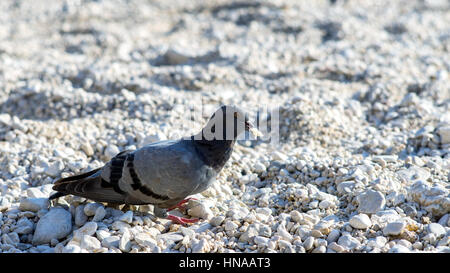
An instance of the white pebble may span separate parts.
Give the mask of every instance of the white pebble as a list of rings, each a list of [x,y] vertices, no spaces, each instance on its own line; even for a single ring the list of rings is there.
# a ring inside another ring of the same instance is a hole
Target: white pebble
[[[358,212],[363,213],[371,214],[375,213],[384,208],[386,202],[383,194],[377,191],[371,190],[367,190],[367,191],[359,195],[358,195],[357,199],[359,204],[358,211]]]
[[[106,215],[106,211],[104,207],[103,206],[99,206],[96,210],[94,217],[93,216],[92,221],[97,222],[102,221]]]
[[[84,206],[84,212],[86,215],[87,216],[94,216],[98,207],[101,206],[102,206],[102,204],[96,203],[89,203]]]
[[[119,217],[119,221],[125,222],[126,223],[131,224],[133,219],[133,211],[130,210],[126,212],[126,213]]]
[[[215,227],[220,226],[223,222],[225,218],[224,216],[216,216],[212,218],[211,217],[210,224]]]
[[[446,232],[445,228],[441,225],[437,223],[429,223],[427,227],[428,232],[432,233],[438,238],[446,234]]]
[[[93,251],[100,248],[101,246],[101,245],[100,241],[96,238],[92,236],[87,235],[83,235],[81,239],[80,246],[83,249],[85,249],[89,251]]]
[[[102,239],[101,241],[101,245],[104,247],[109,248],[113,247],[115,248],[119,248],[120,237],[118,236],[112,235],[114,236],[109,236]]]
[[[385,228],[383,230],[383,234],[387,236],[392,235],[394,236],[397,235],[401,234],[406,226],[406,223],[402,221],[395,221],[397,222],[392,222],[387,224]]]
[[[115,145],[111,144],[109,144],[105,149],[104,153],[105,157],[109,160],[115,156],[120,152],[119,148]]]
[[[154,239],[147,233],[141,232],[143,233],[138,233],[134,238],[135,241],[140,245],[144,247],[148,247],[152,249],[157,247],[157,243],[155,239]]]
[[[49,203],[48,198],[25,198],[21,200],[19,207],[20,210],[25,211],[29,211],[36,212],[43,209],[47,209],[49,205]]]
[[[359,214],[352,217],[349,222],[352,227],[354,228],[361,229],[365,229],[369,228],[372,224],[371,220],[370,219],[366,214]]]
[[[72,230],[72,226],[71,215],[67,210],[60,208],[53,208],[41,218],[39,220],[37,224],[33,237],[33,244],[36,245],[48,243],[53,239],[59,239],[63,238],[69,234]]]

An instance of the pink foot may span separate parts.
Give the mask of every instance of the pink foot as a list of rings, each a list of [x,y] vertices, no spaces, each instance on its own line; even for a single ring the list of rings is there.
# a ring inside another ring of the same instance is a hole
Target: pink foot
[[[186,199],[185,199],[180,202],[176,205],[167,209],[167,211],[169,211],[173,210],[177,208],[184,208],[185,204],[191,200],[198,200],[198,199],[191,197]]]
[[[197,218],[189,219],[173,215],[168,215],[167,218],[175,223],[185,225],[192,223],[195,223],[199,221],[199,219]]]

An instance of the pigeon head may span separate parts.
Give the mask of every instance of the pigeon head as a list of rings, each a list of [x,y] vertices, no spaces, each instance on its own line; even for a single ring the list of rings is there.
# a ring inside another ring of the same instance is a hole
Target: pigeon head
[[[245,131],[249,131],[253,133],[258,132],[249,120],[248,115],[241,109],[235,106],[229,105],[224,105],[214,112],[207,124],[203,129],[203,137],[207,140],[236,140],[237,136],[238,136]]]

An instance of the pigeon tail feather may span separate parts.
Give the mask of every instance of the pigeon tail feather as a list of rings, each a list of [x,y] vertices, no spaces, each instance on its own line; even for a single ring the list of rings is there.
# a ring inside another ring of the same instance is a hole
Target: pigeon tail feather
[[[116,192],[110,184],[101,177],[101,168],[99,168],[89,172],[61,179],[56,181],[52,189],[58,192],[50,197],[50,200],[64,195],[71,194],[87,198],[98,202],[117,203],[121,204],[125,203],[126,195]]]

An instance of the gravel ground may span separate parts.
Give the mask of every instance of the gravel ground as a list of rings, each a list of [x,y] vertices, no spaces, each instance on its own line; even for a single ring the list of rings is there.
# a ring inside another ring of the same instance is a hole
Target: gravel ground
[[[1,0],[0,9],[0,252],[371,252],[450,252],[450,2],[444,1],[236,1],[90,1],[86,0],[42,1]],[[188,204],[187,215],[203,218],[197,224],[185,227],[151,216],[152,206],[116,208],[69,195],[50,205],[47,200],[53,183],[59,178],[100,166],[119,151],[135,148],[157,140],[177,138],[197,132],[219,104],[237,104],[253,113],[262,106],[279,111],[279,145],[263,141],[241,141],[213,186]],[[205,114],[193,121],[185,113],[200,110]]]

